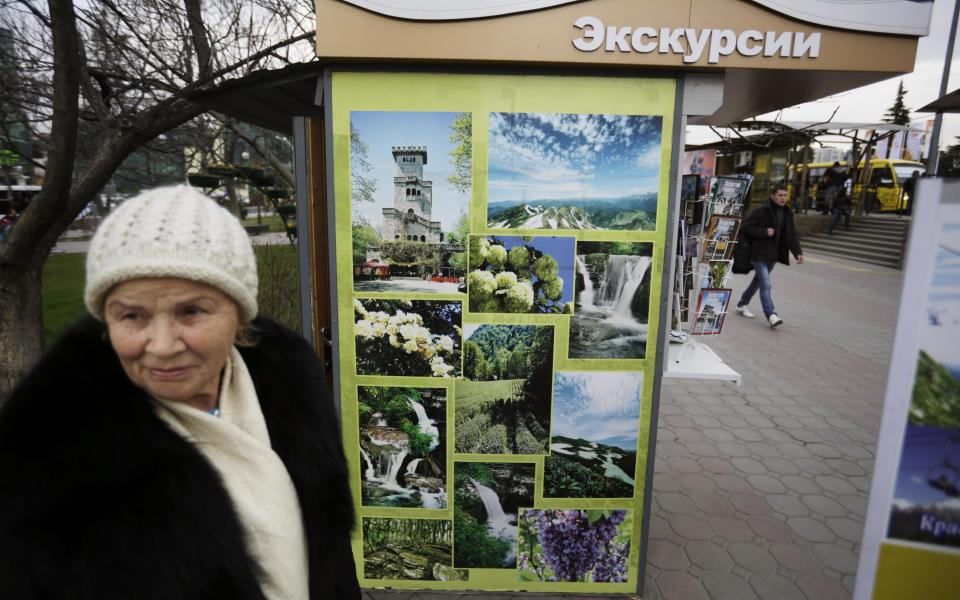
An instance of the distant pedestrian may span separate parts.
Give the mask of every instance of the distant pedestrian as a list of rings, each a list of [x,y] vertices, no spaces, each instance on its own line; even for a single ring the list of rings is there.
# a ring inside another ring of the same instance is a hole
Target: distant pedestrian
[[[8,236],[18,218],[17,212],[12,205],[8,210],[7,214],[0,218],[0,241],[4,241]]]
[[[820,185],[824,190],[824,205],[822,211],[825,215],[832,209],[834,202],[836,196],[842,188],[846,176],[841,167],[839,161],[835,161],[832,167],[828,169],[821,178]]]
[[[785,185],[777,185],[767,203],[753,210],[744,221],[741,230],[742,234],[749,237],[750,259],[755,271],[754,278],[743,293],[736,307],[737,313],[749,319],[756,316],[747,308],[754,295],[759,291],[763,311],[771,329],[778,326],[784,322],[776,313],[771,294],[772,287],[770,273],[777,262],[789,265],[789,253],[793,254],[799,264],[804,264],[804,258],[795,227],[792,210],[787,206],[789,194]]]
[[[914,201],[916,186],[920,178],[920,174],[919,170],[913,170],[911,177],[904,182],[902,188],[902,198],[899,206],[902,206],[902,212],[898,210],[899,214],[911,215]]]
[[[834,230],[840,222],[842,216],[844,220],[844,229],[850,229],[850,211],[852,204],[851,198],[852,178],[848,177],[845,182],[839,193],[835,196],[833,210],[833,218],[829,227],[828,233],[832,235]]]

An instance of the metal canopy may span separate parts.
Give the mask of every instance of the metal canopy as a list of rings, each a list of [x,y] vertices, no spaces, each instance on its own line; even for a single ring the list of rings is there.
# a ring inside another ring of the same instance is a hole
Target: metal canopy
[[[832,131],[845,130],[905,131],[915,131],[922,132],[922,129],[882,122],[876,123],[800,121],[780,121],[746,120],[730,124],[726,127],[738,129],[771,131],[825,133]]]
[[[751,119],[720,126],[736,131],[736,137],[698,145],[687,145],[685,150],[732,149],[749,149],[759,147],[769,149],[789,147],[801,143],[812,142],[818,136],[831,134],[849,136],[850,132],[865,130],[880,132],[909,131],[921,132],[925,130],[882,122],[878,123],[795,121],[772,121]]]
[[[914,112],[949,113],[960,113],[960,88],[959,88],[918,109]]]
[[[322,110],[317,99],[317,83],[324,66],[318,61],[293,65],[279,69],[255,71],[243,77],[231,80],[213,89],[199,91],[187,96],[187,99],[208,109],[222,113],[233,118],[284,134],[293,135],[292,118],[296,116],[322,117]]]

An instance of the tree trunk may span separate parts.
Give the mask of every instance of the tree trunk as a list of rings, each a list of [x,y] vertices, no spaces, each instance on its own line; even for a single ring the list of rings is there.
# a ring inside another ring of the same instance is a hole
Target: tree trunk
[[[42,260],[34,260],[35,264],[25,268],[8,266],[0,267],[0,406],[4,403],[16,384],[32,367],[41,354],[43,347],[41,297],[41,280]]]
[[[225,186],[227,193],[227,209],[239,220],[240,218],[240,203],[238,191],[238,187],[235,180],[232,177],[226,180]]]

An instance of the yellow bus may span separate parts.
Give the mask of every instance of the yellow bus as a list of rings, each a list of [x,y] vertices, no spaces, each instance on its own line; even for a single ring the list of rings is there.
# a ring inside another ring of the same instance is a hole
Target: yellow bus
[[[891,159],[871,159],[871,169],[866,198],[868,210],[872,212],[894,211],[907,207],[907,198],[904,193],[903,185],[917,170],[921,176],[925,173],[925,164],[914,161]],[[818,210],[825,210],[830,207],[825,206],[827,200],[825,191],[820,189],[820,181],[824,173],[833,166],[832,162],[800,164],[799,174],[808,176],[806,192],[807,200],[806,207]],[[788,170],[788,187],[792,198],[799,193],[799,178],[795,177],[791,166]],[[862,185],[856,182],[853,192],[854,201],[859,197]],[[855,181],[859,179],[859,171],[864,165],[862,160],[853,176]],[[840,169],[846,173],[849,167],[845,161],[840,161]],[[794,193],[795,185],[798,189]]]

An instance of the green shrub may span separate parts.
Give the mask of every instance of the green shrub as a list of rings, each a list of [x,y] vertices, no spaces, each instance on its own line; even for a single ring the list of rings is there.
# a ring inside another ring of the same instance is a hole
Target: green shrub
[[[298,254],[296,248],[288,244],[258,246],[254,248],[257,261],[259,283],[258,296],[259,314],[270,317],[297,332],[301,332],[301,313]]]
[[[86,254],[54,254],[49,257],[43,269],[41,295],[44,341],[45,347],[51,346],[69,325],[87,313],[83,300],[84,278]]]

